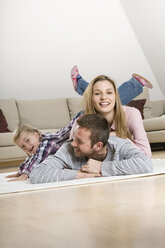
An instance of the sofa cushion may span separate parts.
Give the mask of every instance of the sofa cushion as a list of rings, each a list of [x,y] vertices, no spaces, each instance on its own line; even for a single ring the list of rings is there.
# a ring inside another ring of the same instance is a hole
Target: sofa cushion
[[[0,108],[0,133],[6,132],[10,132],[9,128],[8,130],[8,125],[6,121],[6,119],[4,115],[2,110]]]
[[[15,145],[14,144],[13,139],[14,132],[8,132],[6,133],[1,133],[0,136],[0,147],[11,146]]]
[[[149,93],[148,88],[144,87],[143,86],[143,91],[140,95],[133,99],[135,100],[146,99],[146,103],[145,103],[143,112],[144,118],[145,119],[154,117],[153,116],[151,106],[149,95]]]
[[[83,104],[82,102],[83,98],[81,97],[73,97],[71,98],[67,98],[67,102],[70,116],[71,120],[79,111],[83,110]]]
[[[68,108],[66,101],[66,98],[54,98],[56,99],[51,99],[31,100],[17,100],[18,109],[20,118],[20,124],[27,124],[39,129],[57,129],[65,126],[69,123],[70,119]]]
[[[8,147],[1,147],[0,152],[0,160],[1,162],[6,161],[22,160],[26,158],[27,157],[26,153],[17,146],[10,146]]]
[[[146,119],[143,120],[144,127],[146,132],[149,131],[153,131],[164,130],[165,128],[165,116],[160,116],[162,117],[157,117]]]
[[[0,110],[1,108],[8,124],[8,126],[9,130],[13,131],[18,127],[19,123],[19,119],[18,112],[15,99],[13,98],[9,98],[11,99],[0,99]]]
[[[159,130],[157,131],[151,131],[147,132],[147,136],[151,144],[152,143],[161,143],[163,144],[165,140],[165,131],[163,130]]]
[[[164,113],[165,115],[165,100],[159,100],[155,101],[151,101],[151,103],[152,113],[154,117],[158,117],[163,115]]]

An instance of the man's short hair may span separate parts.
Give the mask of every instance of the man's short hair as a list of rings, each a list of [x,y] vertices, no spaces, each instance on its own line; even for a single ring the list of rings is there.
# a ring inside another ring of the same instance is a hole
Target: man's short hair
[[[91,146],[99,142],[102,142],[104,147],[106,145],[109,137],[110,131],[109,124],[107,120],[102,116],[98,114],[84,114],[84,115],[80,117],[77,121],[77,124],[81,127],[85,128],[88,130],[90,130],[91,134],[90,138],[91,140]]]

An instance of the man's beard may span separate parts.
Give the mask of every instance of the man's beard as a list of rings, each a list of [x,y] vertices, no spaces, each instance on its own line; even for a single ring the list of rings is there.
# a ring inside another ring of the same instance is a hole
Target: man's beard
[[[74,148],[74,153],[75,157],[79,158],[83,158],[94,159],[100,161],[102,161],[106,158],[107,154],[107,150],[105,150],[105,152],[99,154],[95,151],[92,149],[93,150],[87,153],[85,153],[81,152],[78,148],[77,152]]]
[[[84,153],[78,150],[76,151],[74,148],[74,153],[75,157],[80,158],[86,158],[87,157],[88,158],[92,156],[93,152],[93,151],[88,153]]]

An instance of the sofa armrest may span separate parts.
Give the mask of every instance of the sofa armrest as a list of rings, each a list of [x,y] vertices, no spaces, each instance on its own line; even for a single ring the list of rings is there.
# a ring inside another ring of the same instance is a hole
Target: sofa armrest
[[[161,100],[157,101],[150,101],[152,112],[153,117],[158,117],[164,114],[165,114],[165,100]]]

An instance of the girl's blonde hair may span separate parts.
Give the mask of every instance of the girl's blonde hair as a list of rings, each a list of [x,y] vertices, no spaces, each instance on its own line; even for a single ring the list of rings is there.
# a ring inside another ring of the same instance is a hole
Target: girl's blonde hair
[[[115,113],[114,118],[116,129],[116,136],[123,138],[128,138],[132,140],[132,138],[127,126],[125,115],[121,104],[119,95],[114,81],[107,76],[103,75],[100,75],[93,79],[86,89],[83,96],[83,102],[85,109],[85,114],[92,114],[97,113],[97,112],[93,104],[92,98],[93,96],[93,87],[96,82],[100,81],[104,81],[104,80],[108,81],[113,85],[115,93],[115,104],[114,111]]]
[[[32,127],[28,125],[23,125],[19,126],[17,130],[15,132],[13,138],[14,143],[16,143],[16,142],[19,138],[22,132],[23,134],[23,132],[26,133],[24,132],[29,133],[33,133],[37,132],[39,135],[40,136],[41,136],[41,132],[35,128]]]

